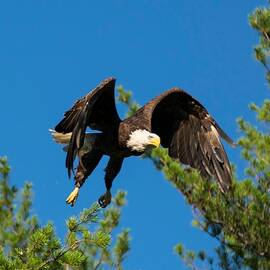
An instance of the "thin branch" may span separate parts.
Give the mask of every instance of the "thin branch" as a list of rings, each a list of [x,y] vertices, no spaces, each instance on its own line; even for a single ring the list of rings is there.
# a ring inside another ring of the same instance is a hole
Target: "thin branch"
[[[270,41],[270,40],[269,36],[267,32],[263,30],[262,32],[264,36],[267,40],[269,43]]]
[[[100,257],[97,263],[94,268],[94,270],[98,270],[98,268],[101,264],[103,260],[104,253],[102,249],[102,251]]]

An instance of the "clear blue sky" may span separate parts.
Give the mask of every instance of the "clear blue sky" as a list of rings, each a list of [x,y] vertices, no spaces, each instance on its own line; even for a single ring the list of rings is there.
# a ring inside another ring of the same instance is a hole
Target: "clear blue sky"
[[[253,60],[252,47],[257,41],[257,34],[249,27],[247,16],[256,6],[266,4],[266,1],[249,1],[177,0],[167,1],[155,0],[127,1],[123,0],[107,1],[0,1],[0,35],[1,39],[0,62],[1,116],[0,155],[7,155],[12,167],[12,182],[21,187],[26,179],[34,183],[34,193],[33,213],[37,213],[43,224],[52,219],[60,236],[65,233],[65,219],[69,216],[75,214],[95,201],[104,190],[103,174],[104,160],[81,191],[79,199],[75,207],[70,209],[65,203],[65,199],[73,187],[73,183],[67,179],[67,174],[64,165],[65,156],[60,147],[52,142],[47,129],[53,127],[73,102],[106,77],[115,75],[118,84],[134,91],[135,98],[141,105],[161,92],[174,86],[180,86],[199,99],[227,132],[236,140],[240,135],[235,120],[240,115],[254,122],[253,115],[248,111],[247,104],[253,101],[260,104],[267,93],[262,67]],[[121,172],[114,183],[113,190],[124,189],[128,191],[128,204],[124,211],[120,227],[130,227],[132,236],[131,251],[125,263],[126,269],[132,270],[141,269],[186,269],[173,253],[172,248],[180,240],[189,248],[212,250],[215,242],[199,231],[191,226],[192,212],[180,194],[155,170],[150,162],[139,158],[131,158],[125,162]],[[240,161],[240,151],[227,148],[231,161],[237,164],[239,168],[238,175],[243,176],[244,163]]]

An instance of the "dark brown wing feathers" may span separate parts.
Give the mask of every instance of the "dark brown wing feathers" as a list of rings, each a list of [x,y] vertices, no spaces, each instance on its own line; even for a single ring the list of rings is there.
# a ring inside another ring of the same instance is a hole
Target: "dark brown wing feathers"
[[[145,105],[144,112],[148,114],[149,123],[152,131],[160,136],[162,145],[169,148],[169,155],[173,158],[177,159],[181,162],[199,170],[203,178],[213,177],[217,179],[220,188],[224,193],[228,190],[231,184],[231,168],[223,146],[220,140],[221,137],[234,146],[233,142],[219,126],[200,103],[191,96],[182,90],[177,88],[173,88],[154,99]]]
[[[121,121],[117,112],[115,104],[114,90],[115,84],[115,78],[108,78],[100,83],[96,88],[80,99],[76,101],[72,108],[65,113],[63,119],[56,125],[55,129],[57,132],[64,133],[72,132],[71,140],[70,141],[66,159],[66,166],[70,177],[74,160],[78,151],[83,145],[85,134],[87,127],[98,130],[112,133],[116,131]]]
[[[115,85],[115,78],[109,78],[104,80],[94,89],[85,96],[75,102],[71,109],[64,113],[64,118],[56,125],[55,129],[57,132],[64,133],[68,133],[73,131],[76,125],[81,114],[87,106],[86,105],[90,103],[94,105],[91,112],[91,119],[89,119],[89,126],[94,129],[102,131],[107,130],[114,127],[115,122],[119,122],[120,120],[115,105],[114,89]]]
[[[64,117],[57,125],[55,128],[56,131],[62,133],[67,133],[72,132],[74,128],[80,114],[80,112],[83,107],[85,103],[85,97],[82,98],[76,101],[72,108],[69,111],[65,112]]]

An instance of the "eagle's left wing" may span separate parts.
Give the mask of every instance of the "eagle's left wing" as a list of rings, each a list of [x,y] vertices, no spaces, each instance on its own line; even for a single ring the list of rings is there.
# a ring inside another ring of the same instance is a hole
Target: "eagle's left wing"
[[[220,140],[220,136],[233,146],[233,141],[225,133],[202,105],[191,96],[182,90],[177,88],[173,88],[154,99],[145,105],[144,112],[148,114],[149,119],[151,119],[151,131],[160,136],[162,145],[169,148],[169,155],[173,158],[177,159],[181,162],[199,170],[200,174],[205,178],[214,177],[218,182],[220,188],[224,193],[228,190],[231,184],[231,168],[223,146]]]
[[[115,78],[109,78],[104,80],[94,89],[85,96],[75,102],[71,109],[66,112],[63,119],[56,125],[55,130],[56,132],[65,134],[72,132],[71,138],[69,144],[66,160],[66,168],[67,166],[69,177],[73,168],[73,162],[79,149],[84,145],[85,133],[87,127],[100,131],[113,133],[117,132],[119,124],[121,120],[116,110],[114,92],[115,82]]]

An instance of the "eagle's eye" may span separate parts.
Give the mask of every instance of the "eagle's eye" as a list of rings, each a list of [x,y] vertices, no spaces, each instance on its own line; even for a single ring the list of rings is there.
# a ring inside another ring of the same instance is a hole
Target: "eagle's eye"
[[[149,140],[150,139],[153,139],[155,137],[152,135],[148,135]]]

